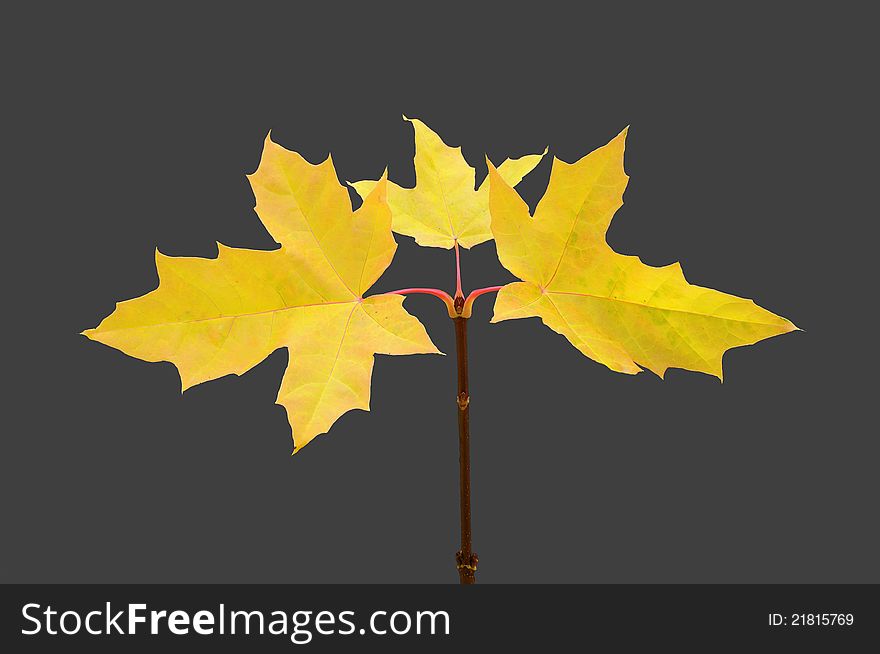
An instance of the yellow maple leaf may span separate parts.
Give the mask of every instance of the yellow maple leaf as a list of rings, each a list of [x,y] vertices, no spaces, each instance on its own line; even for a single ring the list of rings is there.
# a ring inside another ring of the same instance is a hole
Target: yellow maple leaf
[[[439,353],[419,321],[404,310],[402,295],[362,296],[388,267],[397,247],[390,229],[391,216],[386,201],[386,179],[380,180],[358,210],[353,213],[347,190],[338,182],[331,158],[313,166],[296,153],[284,149],[267,137],[259,169],[249,177],[257,200],[256,211],[272,236],[283,247],[273,252],[231,248],[218,244],[218,258],[169,257],[156,252],[159,288],[141,297],[123,302],[97,328],[82,332],[88,337],[146,361],[170,361],[179,369],[183,389],[232,373],[242,374],[280,347],[287,347],[291,357],[276,400],[287,409],[296,451],[329,428],[345,412],[354,408],[368,410],[374,353],[389,354]]]
[[[540,317],[547,326],[566,337],[580,352],[618,372],[639,373],[642,365],[662,377],[669,367],[701,371],[722,378],[722,357],[726,350],[797,329],[791,322],[760,307],[752,301],[687,283],[679,263],[657,268],[643,264],[638,257],[616,254],[604,240],[613,215],[623,203],[622,198],[628,179],[622,166],[627,129],[607,144],[570,165],[554,158],[548,189],[531,218],[527,205],[489,162],[491,226],[501,263],[522,281],[505,285],[497,295],[492,322],[525,317]]]
[[[488,202],[488,184],[484,181],[475,191],[475,169],[468,164],[462,155],[460,147],[453,148],[445,144],[437,134],[418,119],[407,119],[413,124],[415,136],[415,158],[416,186],[410,190],[388,181],[388,203],[392,212],[392,228],[395,232],[413,237],[420,245],[450,249],[457,243],[465,249],[492,239]],[[505,161],[497,167],[497,172],[510,186],[514,186],[537,165],[547,150],[542,153]],[[368,180],[351,183],[362,197],[367,197],[378,182]]]

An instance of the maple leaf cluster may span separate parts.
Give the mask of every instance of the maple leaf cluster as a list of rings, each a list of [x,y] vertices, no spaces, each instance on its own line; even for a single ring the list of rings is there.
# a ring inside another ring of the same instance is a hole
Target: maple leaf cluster
[[[422,246],[466,249],[494,239],[501,264],[520,280],[499,289],[491,322],[536,316],[585,355],[615,371],[632,374],[647,368],[662,377],[670,366],[721,376],[724,351],[794,330],[795,325],[748,300],[688,283],[678,263],[663,267],[647,266],[636,257],[617,254],[604,239],[628,182],[623,165],[626,131],[573,164],[553,158],[549,185],[533,216],[514,187],[547,153],[532,154],[494,166],[487,158],[489,176],[475,188],[475,170],[420,120],[410,120],[414,128],[416,187],[403,188],[385,178],[351,183],[365,201],[354,212],[346,188],[339,183],[331,157],[316,166],[267,138],[259,167],[249,178],[256,197],[256,212],[281,249],[262,251],[219,246],[217,259],[155,255],[160,286],[144,296],[119,303],[113,313],[84,335],[144,361],[169,361],[179,369],[183,389],[230,374],[243,374],[278,348],[287,347],[290,357],[276,401],[287,409],[296,451],[327,430],[349,409],[369,409],[373,355],[439,353],[420,321],[405,310],[403,294],[366,294],[392,262],[397,245],[391,231],[414,238]]]

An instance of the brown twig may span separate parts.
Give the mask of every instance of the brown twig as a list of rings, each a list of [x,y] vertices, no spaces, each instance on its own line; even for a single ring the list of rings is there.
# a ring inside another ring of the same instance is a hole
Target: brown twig
[[[470,484],[470,450],[469,417],[470,399],[468,387],[467,324],[468,319],[460,316],[453,319],[455,328],[457,360],[458,394],[456,400],[458,411],[460,479],[460,501],[461,547],[455,556],[461,584],[474,584],[478,557],[472,550]],[[456,307],[459,311],[464,302],[459,302]]]

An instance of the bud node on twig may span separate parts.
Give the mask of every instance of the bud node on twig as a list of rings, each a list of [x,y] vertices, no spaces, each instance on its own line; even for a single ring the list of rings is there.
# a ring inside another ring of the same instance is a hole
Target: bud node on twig
[[[476,572],[478,561],[478,557],[476,553],[471,553],[469,557],[465,560],[460,550],[456,554],[457,569],[462,570],[469,570],[472,572]]]

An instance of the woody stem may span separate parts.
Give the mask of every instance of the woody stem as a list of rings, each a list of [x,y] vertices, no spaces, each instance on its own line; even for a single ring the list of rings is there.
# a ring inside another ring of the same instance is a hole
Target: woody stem
[[[467,339],[467,318],[460,316],[453,319],[455,330],[456,343],[458,394],[456,399],[458,410],[460,480],[460,509],[461,547],[455,556],[461,584],[474,584],[478,558],[472,549],[470,490],[470,460],[469,405]]]
[[[475,299],[482,295],[500,290],[502,286],[492,286],[474,290],[465,298],[462,290],[460,256],[457,240],[454,245],[456,261],[456,289],[454,298],[440,289],[424,288],[413,288],[401,289],[393,292],[401,295],[420,293],[433,295],[443,300],[453,321],[456,341],[457,389],[456,403],[458,411],[461,545],[456,555],[456,562],[460,584],[469,585],[474,584],[478,557],[472,549],[470,474],[470,448],[469,409],[470,401],[468,375],[467,325]]]

